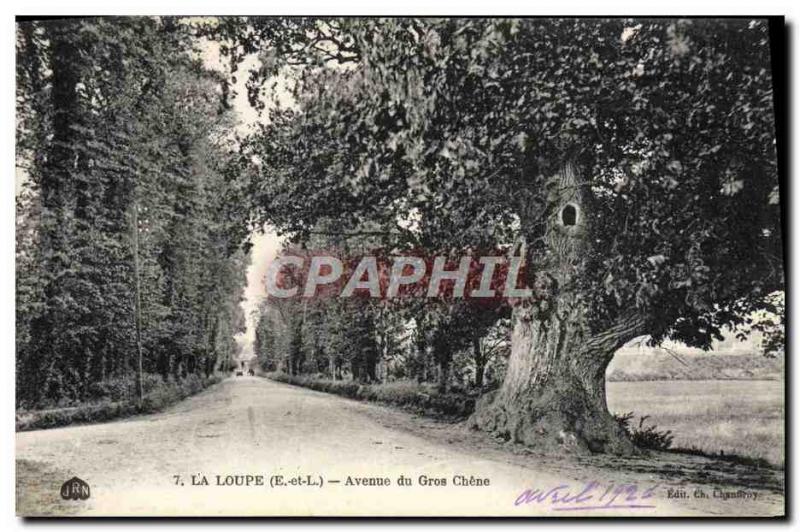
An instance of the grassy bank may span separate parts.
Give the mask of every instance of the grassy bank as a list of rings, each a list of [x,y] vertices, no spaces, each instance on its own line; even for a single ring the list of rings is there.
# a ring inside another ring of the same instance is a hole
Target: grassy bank
[[[37,430],[86,423],[96,423],[139,414],[154,413],[197,393],[222,380],[217,374],[207,378],[196,375],[190,375],[178,381],[172,379],[164,380],[158,375],[147,375],[144,381],[144,398],[141,404],[130,397],[135,397],[136,384],[130,379],[104,381],[93,385],[90,399],[83,404],[26,410],[18,410],[16,414],[16,431]]]
[[[279,372],[265,374],[267,378],[277,381],[358,400],[377,402],[406,409],[418,413],[434,417],[444,417],[454,420],[467,418],[474,410],[476,395],[457,390],[444,394],[439,393],[434,385],[405,380],[376,384],[363,384],[352,381],[340,381],[304,375],[294,376]]]

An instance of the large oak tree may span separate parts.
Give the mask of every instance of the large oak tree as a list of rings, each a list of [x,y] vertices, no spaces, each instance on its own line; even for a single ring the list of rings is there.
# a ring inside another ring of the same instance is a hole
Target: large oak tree
[[[262,170],[252,189],[266,219],[281,231],[298,236],[308,232],[320,218],[338,218],[346,228],[375,223],[395,246],[414,244],[418,236],[408,219],[424,220],[430,252],[470,249],[492,242],[524,257],[532,296],[515,306],[509,371],[501,388],[480,401],[470,424],[499,436],[546,449],[626,453],[633,448],[606,408],[604,373],[615,351],[634,337],[649,335],[654,344],[668,338],[705,349],[726,329],[747,326],[756,310],[775,310],[770,295],[783,289],[782,251],[769,42],[766,22],[745,20],[501,19],[284,21],[279,28],[272,19],[253,19],[238,27],[252,43],[262,39],[263,67],[251,74],[253,81],[279,73],[291,79],[296,105],[292,110],[274,108],[253,149]],[[220,34],[236,37],[230,26]]]

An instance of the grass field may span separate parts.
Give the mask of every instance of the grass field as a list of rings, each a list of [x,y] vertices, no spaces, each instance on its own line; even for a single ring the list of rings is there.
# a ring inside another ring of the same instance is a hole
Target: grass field
[[[711,380],[783,380],[784,364],[784,357],[767,358],[759,353],[731,354],[709,352],[700,354],[671,353],[654,348],[644,354],[619,352],[615,355],[607,371],[607,381]]]
[[[674,436],[673,448],[695,448],[711,453],[737,454],[755,458],[763,458],[776,465],[784,466],[784,393],[783,382],[778,380],[727,380],[685,381],[674,380],[670,381],[624,382],[607,382],[608,408],[614,413],[634,412],[637,417],[648,414],[647,424],[656,424],[660,430],[671,430]]]

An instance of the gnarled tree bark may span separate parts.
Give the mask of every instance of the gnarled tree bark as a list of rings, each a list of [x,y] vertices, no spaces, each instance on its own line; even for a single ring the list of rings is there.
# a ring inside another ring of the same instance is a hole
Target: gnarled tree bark
[[[586,199],[573,165],[566,164],[559,173],[548,181],[548,211],[543,225],[544,249],[539,250],[536,257],[526,257],[526,261],[536,269],[532,273],[535,296],[514,308],[511,353],[505,379],[500,389],[481,398],[469,423],[473,427],[488,431],[501,437],[551,452],[571,451],[579,453],[602,452],[629,454],[635,450],[625,432],[608,412],[605,387],[605,371],[615,351],[631,339],[642,334],[643,319],[635,312],[622,316],[604,331],[593,331],[589,323],[589,309],[580,289],[579,276],[583,274],[583,259],[590,246]]]

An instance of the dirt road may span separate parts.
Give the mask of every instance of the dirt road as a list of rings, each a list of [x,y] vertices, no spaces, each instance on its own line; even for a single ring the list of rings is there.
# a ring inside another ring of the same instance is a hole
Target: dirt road
[[[161,413],[111,423],[18,433],[16,437],[18,514],[133,515],[460,515],[502,515],[522,517],[536,515],[782,515],[784,498],[775,487],[775,482],[737,470],[709,473],[710,463],[663,458],[622,461],[611,459],[583,461],[538,457],[526,451],[495,443],[482,435],[387,408],[361,403],[253,377],[231,378]],[[90,485],[90,498],[84,501],[63,501],[58,493],[63,482],[75,475]],[[397,485],[401,474],[412,485]],[[488,485],[468,485],[471,477]],[[249,482],[250,486],[235,486],[236,482]]]

